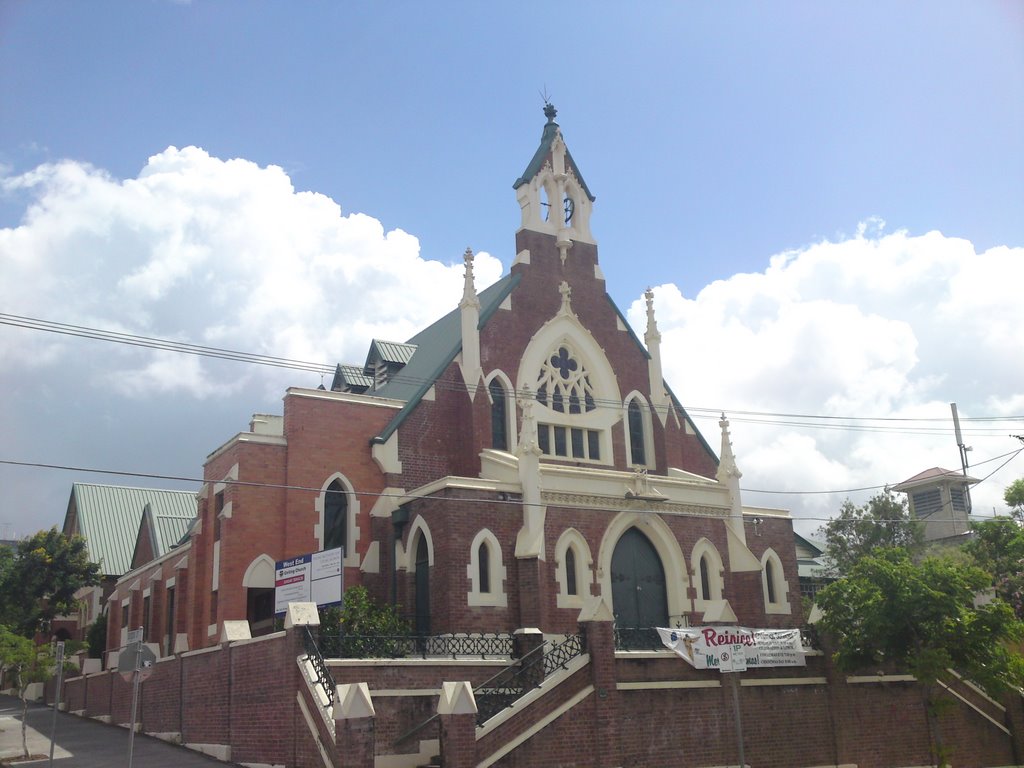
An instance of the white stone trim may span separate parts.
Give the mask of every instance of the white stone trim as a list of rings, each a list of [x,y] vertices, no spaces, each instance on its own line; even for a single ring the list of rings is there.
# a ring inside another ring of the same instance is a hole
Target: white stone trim
[[[597,560],[598,566],[597,575],[601,596],[608,606],[613,607],[611,580],[611,567],[612,555],[620,537],[630,528],[635,526],[650,540],[659,557],[666,576],[666,592],[668,615],[678,616],[691,611],[691,603],[687,595],[690,580],[686,562],[674,533],[659,515],[649,512],[621,512],[609,524],[601,541]]]
[[[777,554],[772,548],[767,548],[760,559],[761,565],[761,581],[764,604],[766,614],[792,614],[791,604],[788,598],[790,591],[789,581],[784,578],[784,571],[781,560]],[[775,601],[770,601],[769,596],[767,576],[767,568],[769,561],[772,565],[774,580]]]
[[[325,548],[324,532],[325,528],[325,506],[326,494],[330,486],[336,481],[340,483],[347,498],[346,515],[346,542],[343,563],[343,567],[359,567],[360,562],[357,543],[360,537],[359,515],[361,507],[360,498],[355,492],[354,487],[342,473],[336,472],[326,478],[321,487],[320,492],[314,501],[314,510],[318,521],[314,526],[313,534],[321,551]]]
[[[467,603],[471,606],[484,606],[507,607],[508,601],[505,584],[507,577],[507,570],[503,563],[502,552],[499,541],[491,531],[485,528],[478,532],[471,543],[469,563],[467,567],[467,575],[470,581],[470,588],[467,594]],[[489,554],[489,571],[490,591],[485,593],[480,590],[480,578],[479,555],[481,547],[487,547]]]
[[[724,579],[724,566],[722,558],[714,544],[707,537],[703,537],[696,542],[693,548],[690,561],[692,577],[695,590],[694,603],[694,610],[703,613],[712,607],[712,603],[724,599],[725,584]],[[703,600],[703,585],[700,572],[700,560],[703,555],[707,557],[709,584],[708,583],[710,600]]]
[[[639,392],[634,390],[626,396],[623,402],[622,415],[625,436],[626,466],[641,468],[652,468],[657,466],[653,436],[653,422],[651,416],[651,407],[647,399]],[[634,464],[632,460],[632,441],[629,420],[629,408],[632,401],[637,401],[640,407],[643,436],[644,464]]]
[[[510,378],[501,369],[496,369],[484,378],[484,386],[489,406],[493,404],[490,393],[490,383],[498,378],[505,392],[506,404],[506,433],[508,445],[506,452],[514,454],[518,445],[518,435],[517,400],[515,388]]]
[[[397,428],[384,443],[374,443],[371,448],[371,455],[373,459],[383,473],[402,474],[402,463],[398,457],[398,439],[399,431]]]
[[[253,559],[246,569],[242,581],[242,588],[269,588],[275,586],[276,574],[276,562],[268,554],[264,553]]]
[[[416,540],[417,532],[426,538],[428,557],[428,565],[433,568],[434,562],[434,547],[430,530],[428,525],[422,516],[417,516],[410,527],[407,539],[409,545],[403,558],[395,558],[400,570],[403,569],[410,573],[414,573],[416,566],[415,560],[417,547],[413,545]]]
[[[590,586],[594,579],[593,560],[589,546],[581,533],[576,528],[570,528],[562,533],[555,545],[555,578],[558,585],[558,591],[556,595],[556,604],[558,608],[582,608],[586,598],[590,596]],[[576,577],[577,595],[570,595],[567,591],[566,553],[570,548],[574,551],[576,562]]]

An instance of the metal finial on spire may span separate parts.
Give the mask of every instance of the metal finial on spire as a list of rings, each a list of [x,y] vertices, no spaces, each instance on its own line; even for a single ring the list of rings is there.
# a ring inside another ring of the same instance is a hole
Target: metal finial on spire
[[[547,119],[549,123],[553,123],[555,118],[557,115],[557,111],[555,107],[548,101],[546,101],[544,107],[544,114]]]
[[[658,334],[657,324],[655,318],[653,303],[654,299],[653,288],[648,287],[644,293],[646,303],[647,317],[647,334]]]

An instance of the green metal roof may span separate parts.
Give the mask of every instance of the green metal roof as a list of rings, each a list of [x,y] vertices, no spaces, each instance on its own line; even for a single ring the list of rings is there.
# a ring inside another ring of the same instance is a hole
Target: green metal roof
[[[337,392],[347,386],[366,388],[372,387],[374,382],[373,377],[365,374],[363,368],[353,365],[339,364],[336,369],[331,389]]]
[[[159,514],[151,514],[153,540],[155,552],[155,557],[160,557],[179,544],[191,525],[196,516],[197,510],[193,504],[190,517],[186,514],[191,510],[183,509]],[[147,508],[152,512],[152,504],[148,504]]]
[[[197,503],[194,491],[178,491],[73,483],[67,514],[75,516],[74,531],[84,536],[90,560],[101,565],[101,574],[119,576],[129,571],[144,510],[149,505],[156,520],[167,518],[158,534],[162,541],[172,542],[173,530],[182,524],[168,520],[184,520],[184,527],[197,515]],[[70,522],[66,517],[64,531],[70,533],[68,527]]]
[[[559,130],[559,126],[554,120],[557,111],[549,104],[545,104],[545,111],[548,121],[543,130],[541,143],[523,174],[513,185],[513,189],[517,189],[521,186],[530,182],[542,168],[544,162],[550,153],[551,146]],[[565,156],[568,164],[588,198],[593,202],[596,198],[591,193],[567,147],[566,148]]]
[[[412,343],[391,342],[373,338],[363,371],[367,373],[372,372],[371,363],[379,359],[386,363],[395,363],[406,366],[416,351],[416,345]]]
[[[461,310],[456,308],[412,338],[409,343],[416,351],[402,371],[387,382],[381,389],[374,393],[382,397],[406,401],[405,405],[373,442],[385,442],[397,428],[461,350]],[[479,293],[481,307],[478,328],[483,328],[489,319],[520,280],[520,275],[508,275]]]

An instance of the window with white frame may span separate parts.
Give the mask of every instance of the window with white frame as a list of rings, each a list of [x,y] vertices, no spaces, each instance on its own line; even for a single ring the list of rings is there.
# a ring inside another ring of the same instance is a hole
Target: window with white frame
[[[502,373],[496,372],[490,376],[487,386],[491,418],[491,447],[498,450],[513,451],[515,447],[515,399],[511,396],[512,388],[510,383]]]
[[[538,424],[538,445],[543,453],[551,456],[588,461],[600,461],[602,457],[602,430],[589,428],[586,417],[597,409],[594,389],[588,372],[570,343],[563,340],[541,364],[536,383],[536,400],[555,417],[566,416],[564,423],[548,423],[541,420]]]
[[[470,581],[470,588],[467,597],[469,606],[494,606],[503,607],[507,606],[507,595],[505,589],[506,569],[502,561],[501,548],[496,536],[485,528],[477,534],[470,547],[470,561],[467,567],[467,575]]]
[[[556,595],[556,603],[558,608],[581,608],[585,600],[590,594],[590,585],[593,580],[592,560],[590,550],[584,537],[575,529],[569,529],[562,534],[556,544],[554,561],[555,569],[555,577],[558,588]]]
[[[650,408],[644,397],[635,391],[626,400],[624,423],[627,446],[627,457],[631,465],[642,467],[655,465],[652,425]]]
[[[789,589],[788,581],[784,577],[784,573],[781,561],[777,554],[770,548],[762,555],[761,564],[762,588],[766,614],[791,614],[791,605],[788,599]]]
[[[724,593],[724,569],[721,557],[717,549],[711,541],[706,538],[702,538],[695,544],[691,557],[691,569],[695,591],[694,610],[698,612],[702,612],[710,608],[712,602],[723,599]]]
[[[321,550],[334,549],[342,546],[344,550],[343,564],[348,567],[359,567],[359,557],[357,549],[359,509],[360,505],[352,486],[344,476],[339,473],[335,473],[326,479],[314,503],[318,521],[314,528],[314,535]]]

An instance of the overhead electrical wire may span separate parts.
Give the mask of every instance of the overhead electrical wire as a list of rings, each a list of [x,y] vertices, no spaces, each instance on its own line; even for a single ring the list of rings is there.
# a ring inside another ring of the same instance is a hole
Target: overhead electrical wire
[[[309,372],[323,376],[333,372],[337,365],[265,355],[82,326],[5,313],[0,313],[0,325],[4,325],[150,349]],[[934,417],[867,417],[737,410],[728,412],[729,422],[776,427],[788,426],[797,428],[928,436],[953,434],[946,418]],[[0,464],[40,467],[194,482],[205,482],[194,478],[79,468],[5,460],[0,460]],[[784,495],[829,495],[887,489],[888,484],[846,489],[794,491],[788,490],[742,489],[749,493]],[[1024,422],[1024,416],[963,417],[960,422],[980,425]],[[415,386],[430,383],[436,388],[457,388],[458,384],[416,378],[398,373],[389,381]],[[717,418],[724,409],[690,406],[684,409],[695,419]],[[1002,428],[977,426],[964,428],[962,432],[978,437],[1002,435]],[[621,402],[595,399],[595,406],[621,408]],[[1009,459],[982,480],[987,479],[1020,453],[1022,449],[1012,453]],[[535,397],[535,391],[514,392],[517,397]]]
[[[201,486],[214,481],[196,477],[121,470],[113,470],[79,466],[0,459],[0,465],[5,465],[58,470],[94,474],[195,483]],[[223,485],[321,493],[325,490],[320,487],[227,479],[216,481]],[[823,491],[769,491],[753,489],[740,489],[744,492],[791,495],[820,494],[835,495],[891,488],[891,485],[885,485]],[[408,500],[424,497],[403,493],[391,493],[364,491],[349,491],[350,495],[369,498],[388,498]],[[487,504],[507,504],[519,507],[530,504],[522,499],[497,499],[486,499]],[[485,503],[482,499],[475,497],[448,496],[447,501]],[[832,517],[799,516],[798,520],[829,521]],[[685,513],[690,517],[717,518],[721,516],[696,513]],[[1024,452],[1023,448],[1016,450],[996,471],[1018,455]],[[878,523],[898,520],[877,519]],[[550,506],[544,502],[537,506]]]
[[[0,312],[0,325],[4,325],[144,348],[309,372],[323,376],[334,373],[336,364],[307,361],[195,344],[51,321]],[[825,415],[724,409],[693,406],[683,406],[692,418],[716,418],[725,411],[731,422],[778,427],[782,426],[855,432],[896,433],[907,435],[952,435],[952,429],[947,418],[934,417],[854,416]],[[980,425],[1024,422],[1023,416],[989,416],[960,418],[961,423],[975,425],[962,428],[963,432],[977,437],[1003,435],[1002,428]],[[458,384],[413,377],[399,373],[389,379],[389,383],[400,383],[415,387],[430,384],[438,389],[456,389]],[[622,402],[595,398],[594,402],[597,407],[622,408]],[[515,397],[534,397],[536,392],[516,391]],[[892,426],[897,424],[913,425],[908,427]]]

